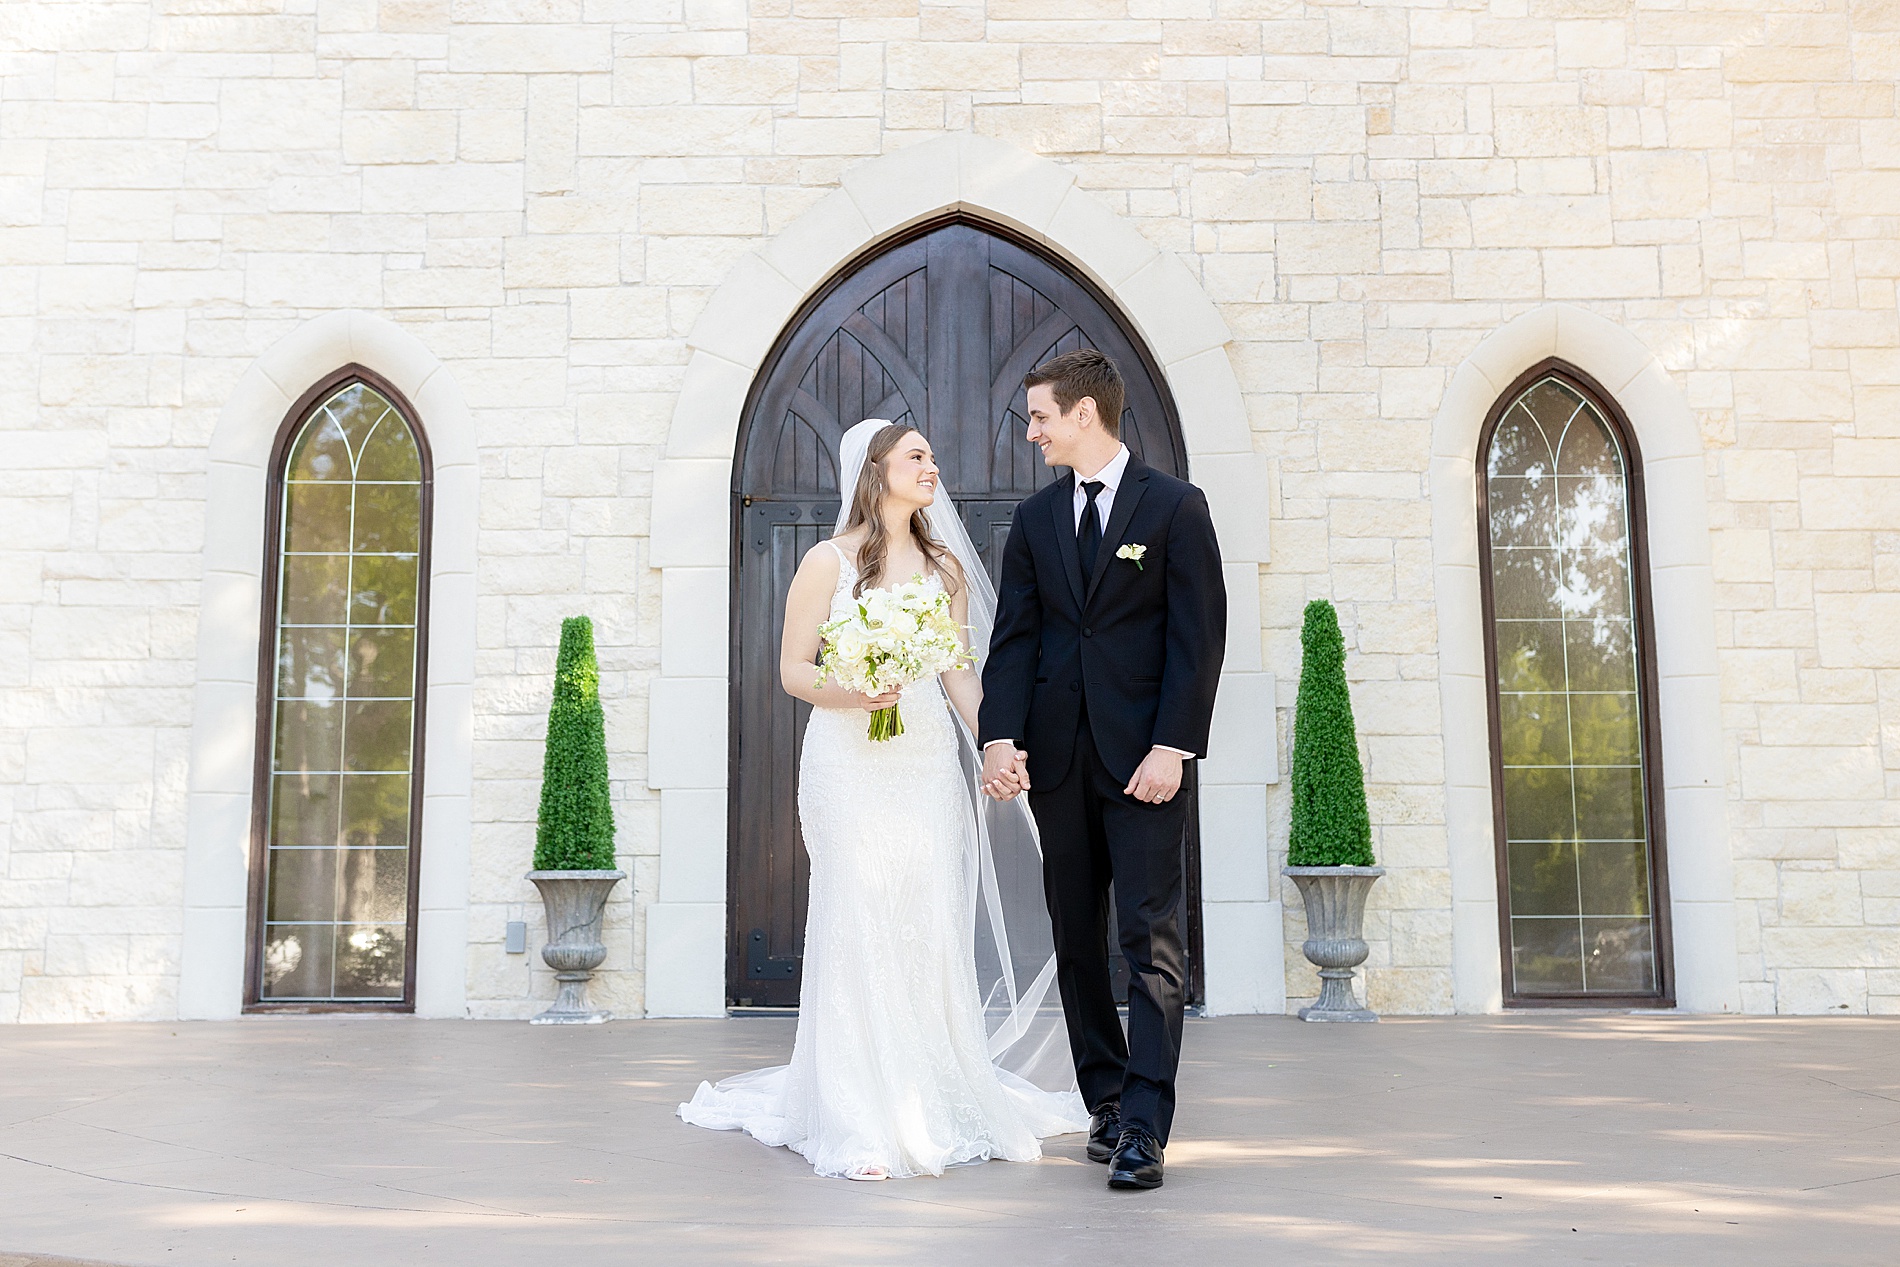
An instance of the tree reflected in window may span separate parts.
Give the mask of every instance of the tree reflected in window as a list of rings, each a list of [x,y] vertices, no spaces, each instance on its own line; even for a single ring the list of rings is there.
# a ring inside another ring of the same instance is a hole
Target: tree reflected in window
[[[1498,736],[1494,770],[1501,798],[1511,993],[1517,996],[1656,995],[1662,990],[1649,807],[1645,803],[1645,707],[1634,587],[1629,486],[1624,447],[1605,412],[1581,387],[1554,373],[1537,378],[1499,417],[1483,459]]]
[[[390,400],[363,381],[350,381],[320,399],[291,439],[283,465],[275,617],[276,670],[272,722],[257,993],[260,1002],[358,1002],[403,1000],[412,906],[410,853],[416,796],[414,757],[425,468],[416,432]]]

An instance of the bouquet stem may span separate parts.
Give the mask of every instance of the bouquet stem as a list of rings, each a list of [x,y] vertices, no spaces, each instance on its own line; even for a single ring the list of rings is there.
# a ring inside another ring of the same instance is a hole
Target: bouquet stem
[[[891,707],[873,712],[870,716],[868,731],[868,738],[872,741],[880,742],[889,740],[903,734],[905,729],[901,717],[898,704]]]

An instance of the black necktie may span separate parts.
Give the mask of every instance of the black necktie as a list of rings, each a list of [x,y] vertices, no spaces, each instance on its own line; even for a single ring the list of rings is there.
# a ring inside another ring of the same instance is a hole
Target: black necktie
[[[1102,539],[1100,519],[1096,507],[1096,499],[1105,486],[1101,481],[1087,481],[1082,484],[1086,499],[1078,529],[1078,547],[1083,573],[1085,580],[1092,578]]]

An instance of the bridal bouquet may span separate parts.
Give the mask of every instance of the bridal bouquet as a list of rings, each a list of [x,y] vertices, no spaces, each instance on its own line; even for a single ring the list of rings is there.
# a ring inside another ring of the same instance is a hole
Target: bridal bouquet
[[[849,690],[875,695],[897,690],[921,679],[970,664],[974,658],[964,650],[947,593],[920,578],[886,589],[872,589],[856,600],[854,612],[820,626],[823,647],[818,662],[819,675],[815,685],[822,685],[827,675]],[[905,732],[897,704],[870,714],[868,738],[884,742]]]

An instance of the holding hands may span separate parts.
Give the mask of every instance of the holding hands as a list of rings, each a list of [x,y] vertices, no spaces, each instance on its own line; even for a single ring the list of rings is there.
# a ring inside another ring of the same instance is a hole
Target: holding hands
[[[991,744],[984,749],[984,761],[980,779],[981,791],[999,801],[1011,800],[1031,786],[1027,770],[1027,753],[1019,749],[1012,742],[1000,741]]]

